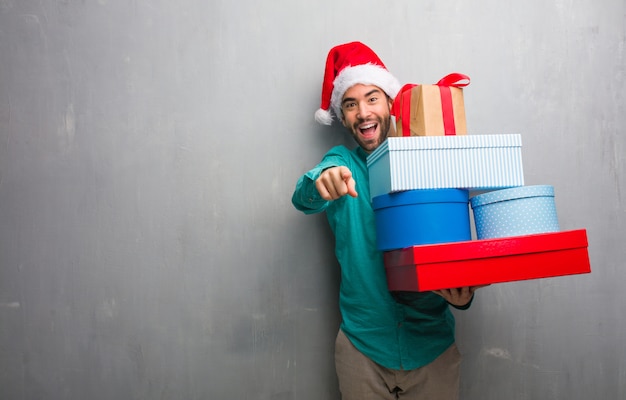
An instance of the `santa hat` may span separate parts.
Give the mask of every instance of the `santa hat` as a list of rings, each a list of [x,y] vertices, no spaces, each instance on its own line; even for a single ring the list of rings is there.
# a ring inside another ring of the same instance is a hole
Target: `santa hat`
[[[379,86],[390,98],[395,98],[401,86],[398,80],[390,73],[377,55],[367,46],[359,42],[351,42],[334,47],[330,50],[327,58],[321,97],[321,107],[316,111],[315,116],[316,121],[322,124],[331,125],[333,119],[330,110],[338,117],[342,117],[341,104],[343,96],[347,90],[356,84],[372,85]]]

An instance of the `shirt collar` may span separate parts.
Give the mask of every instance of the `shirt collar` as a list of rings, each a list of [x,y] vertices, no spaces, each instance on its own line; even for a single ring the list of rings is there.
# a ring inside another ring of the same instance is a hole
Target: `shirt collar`
[[[368,154],[362,147],[358,146],[356,152],[359,157],[364,161],[366,161]]]

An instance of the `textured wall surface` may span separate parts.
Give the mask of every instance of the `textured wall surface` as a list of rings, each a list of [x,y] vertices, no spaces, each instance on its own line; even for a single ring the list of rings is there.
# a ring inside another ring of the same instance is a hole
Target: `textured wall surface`
[[[223,1],[0,0],[0,399],[203,399],[306,400],[339,398],[333,363],[333,342],[338,327],[337,294],[339,273],[325,216],[304,216],[293,209],[289,200],[296,180],[334,144],[353,144],[340,127],[320,127],[312,120],[319,103],[324,60],[330,46],[357,39],[370,45],[402,82],[431,83],[456,70],[472,77],[465,94],[468,133],[522,133],[525,184],[553,184],[561,229],[587,228],[592,274],[494,285],[480,291],[471,310],[457,313],[458,340],[463,356],[462,399],[626,399],[626,298],[623,293],[626,227],[626,6],[623,0],[590,1],[532,0],[525,2],[469,1]]]

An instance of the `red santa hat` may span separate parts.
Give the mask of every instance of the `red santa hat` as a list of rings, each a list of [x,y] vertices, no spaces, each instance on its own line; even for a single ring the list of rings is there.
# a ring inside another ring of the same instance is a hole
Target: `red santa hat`
[[[359,42],[351,42],[334,47],[329,52],[326,62],[326,66],[322,88],[321,107],[316,111],[315,116],[316,121],[322,124],[331,125],[333,119],[330,108],[338,118],[342,118],[341,103],[343,96],[348,89],[356,84],[372,85],[379,86],[390,98],[395,98],[401,86],[398,80],[390,73],[377,55],[367,46]]]

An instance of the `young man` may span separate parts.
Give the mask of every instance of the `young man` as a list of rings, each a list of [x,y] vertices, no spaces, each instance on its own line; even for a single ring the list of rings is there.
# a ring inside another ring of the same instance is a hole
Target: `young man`
[[[403,297],[391,294],[387,288],[382,252],[376,250],[375,216],[369,200],[369,179],[365,158],[386,139],[391,128],[390,108],[401,85],[371,49],[358,41],[333,47],[328,54],[322,92],[321,108],[315,113],[316,121],[328,125],[332,123],[331,110],[349,131],[358,145],[353,151],[339,145],[328,151],[320,163],[298,180],[291,202],[297,209],[309,214],[325,211],[336,241],[335,253],[341,267],[340,306],[342,321],[336,341],[335,360],[341,394],[344,400],[395,399],[432,399],[445,400],[458,398],[460,356],[454,341],[454,319],[448,305],[461,309],[469,308],[475,288],[452,289],[426,293],[412,293]]]

